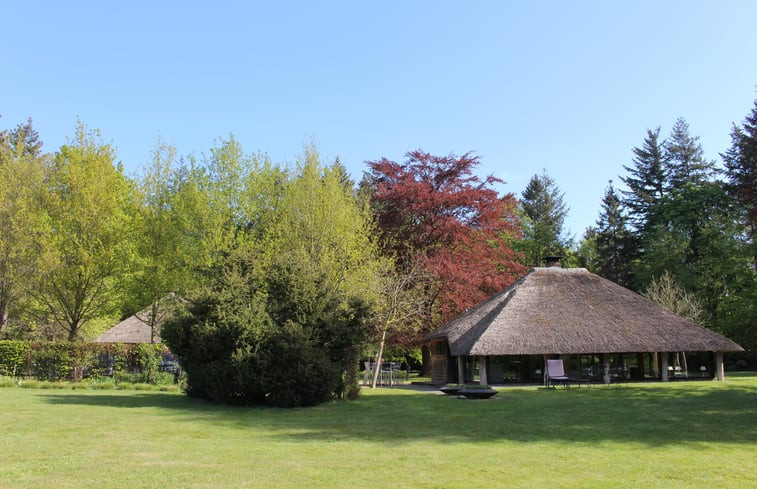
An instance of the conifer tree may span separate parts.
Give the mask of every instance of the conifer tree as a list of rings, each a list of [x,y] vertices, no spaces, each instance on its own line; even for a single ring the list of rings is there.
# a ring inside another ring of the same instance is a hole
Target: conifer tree
[[[632,281],[631,267],[636,249],[632,235],[627,227],[627,220],[622,207],[622,203],[610,181],[602,201],[602,210],[597,222],[596,241],[596,248],[597,274],[626,287],[630,286]]]
[[[520,206],[526,217],[524,221],[524,244],[527,264],[534,266],[542,266],[545,258],[550,255],[564,255],[568,239],[563,235],[563,224],[568,210],[563,200],[563,195],[552,178],[545,173],[541,175],[534,175],[523,192]]]
[[[622,192],[624,197],[623,204],[629,209],[629,220],[639,235],[644,234],[644,230],[649,227],[650,208],[661,201],[665,194],[666,176],[665,170],[666,166],[666,159],[664,147],[665,142],[660,140],[660,128],[648,131],[641,148],[633,148],[634,157],[631,166],[622,166],[630,175],[626,177],[621,177],[621,181],[630,189]]]
[[[745,119],[741,127],[734,125],[731,134],[731,146],[726,153],[722,154],[727,180],[726,188],[735,198],[746,215],[752,239],[757,231],[757,99],[751,112]]]
[[[678,190],[688,183],[700,185],[711,180],[714,174],[714,162],[706,160],[698,137],[692,137],[689,132],[689,125],[683,118],[679,118],[673,126],[670,136],[665,145],[666,157],[665,161],[667,169],[669,190]]]
[[[0,145],[11,152],[17,158],[28,157],[37,158],[41,156],[41,150],[43,143],[39,138],[39,134],[33,127],[31,118],[29,118],[26,123],[18,124],[16,128],[12,130],[6,130],[0,131]]]

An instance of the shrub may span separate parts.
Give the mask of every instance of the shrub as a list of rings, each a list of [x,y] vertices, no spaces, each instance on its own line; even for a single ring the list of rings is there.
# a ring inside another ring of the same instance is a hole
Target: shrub
[[[358,353],[368,307],[358,301],[345,301],[333,288],[328,286],[323,276],[288,256],[279,260],[265,275],[250,272],[256,265],[243,260],[232,264],[216,277],[216,282],[193,301],[186,312],[163,325],[161,335],[172,351],[179,356],[187,378],[187,394],[229,404],[266,404],[283,407],[315,405],[336,397],[356,397]]]
[[[180,356],[182,366],[187,376],[187,393],[192,396],[230,404],[251,404],[265,401],[257,369],[257,351],[265,331],[269,329],[268,320],[263,311],[261,303],[240,293],[245,287],[232,275],[227,283],[215,290],[205,291],[201,297],[196,298],[185,313],[163,325],[161,335],[173,352]]]
[[[28,341],[8,340],[0,340],[0,375],[5,375],[15,377],[23,371],[30,345]]]
[[[71,363],[70,344],[62,343],[50,343],[48,344],[37,344],[33,345],[30,358],[32,371],[33,376],[40,380],[56,381],[68,377],[73,369]]]
[[[136,369],[140,371],[143,377],[143,381],[147,383],[155,383],[158,372],[158,367],[166,350],[163,344],[138,344],[133,347],[131,351],[133,359]]]
[[[324,356],[300,325],[288,321],[275,330],[262,349],[260,360],[263,367],[261,374],[261,383],[266,395],[267,403],[274,406],[300,406],[318,404],[330,399],[338,386],[339,372],[338,366]]]
[[[139,383],[166,384],[175,382],[173,374],[158,371],[161,361],[168,351],[165,345],[157,344],[134,345],[62,342],[32,342],[9,340],[0,340],[0,375],[33,377],[39,380],[59,381],[67,378],[77,383],[86,378],[99,378],[105,376],[112,376],[111,382],[124,380]]]

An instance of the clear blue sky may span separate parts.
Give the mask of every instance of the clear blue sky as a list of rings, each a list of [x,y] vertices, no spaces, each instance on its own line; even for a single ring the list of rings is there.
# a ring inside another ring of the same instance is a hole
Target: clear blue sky
[[[207,152],[217,139],[233,133],[247,152],[267,152],[277,163],[293,162],[306,142],[314,140],[327,161],[338,156],[358,180],[367,161],[384,157],[400,161],[408,150],[420,148],[435,154],[475,152],[482,158],[481,172],[506,179],[502,191],[520,195],[530,177],[545,170],[557,182],[570,209],[566,227],[578,237],[596,221],[602,195],[609,179],[617,181],[648,128],[661,127],[665,135],[678,117],[684,117],[712,160],[728,147],[731,124],[743,121],[757,96],[757,1],[605,1],[465,2],[421,1],[372,2],[74,1],[5,2],[0,12],[0,128],[11,128],[31,116],[48,152],[58,149],[74,132],[77,115],[88,127],[101,129],[105,141],[111,141],[130,175],[147,162],[160,134],[182,154]]]

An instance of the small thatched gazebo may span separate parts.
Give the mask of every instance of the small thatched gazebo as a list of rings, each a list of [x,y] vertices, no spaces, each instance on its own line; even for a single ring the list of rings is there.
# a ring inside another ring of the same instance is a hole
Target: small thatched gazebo
[[[178,305],[186,303],[184,299],[173,293],[170,293],[162,299],[133,315],[128,317],[97,337],[92,341],[98,343],[123,343],[128,344],[151,343],[161,343],[160,325],[174,313]],[[153,314],[156,319],[153,321]]]
[[[93,342],[100,343],[123,343],[128,344],[151,343],[160,343],[161,339],[158,331],[153,336],[150,325],[141,319],[136,315],[131,315],[93,340]]]
[[[666,381],[671,377],[684,376],[679,365],[680,353],[689,352],[698,367],[694,374],[724,379],[723,352],[744,350],[741,346],[717,333],[679,316],[643,297],[611,281],[593,274],[582,268],[567,269],[555,266],[536,268],[510,287],[498,293],[427,336],[425,340],[431,343],[432,383],[441,384],[456,380],[461,383],[472,378],[473,362],[477,359],[481,383],[508,381],[542,381],[545,358],[558,356],[564,359],[571,376],[585,377],[593,364],[613,366],[614,375],[635,379],[654,378]],[[604,382],[610,382],[609,373],[605,373]]]

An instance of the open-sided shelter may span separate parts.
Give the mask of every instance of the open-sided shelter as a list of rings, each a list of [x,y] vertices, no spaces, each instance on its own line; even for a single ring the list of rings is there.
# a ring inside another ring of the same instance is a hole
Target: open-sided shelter
[[[518,382],[539,382],[543,380],[545,359],[564,358],[566,372],[569,376],[587,378],[596,366],[603,365],[603,381],[610,382],[610,376],[627,379],[659,379],[667,382],[671,377],[696,376],[724,379],[723,352],[744,351],[741,346],[719,334],[675,314],[640,295],[582,268],[565,269],[558,266],[537,267],[510,287],[496,294],[425,337],[430,344],[433,384],[471,381],[477,363],[481,383]]]

